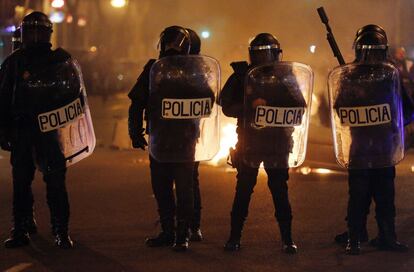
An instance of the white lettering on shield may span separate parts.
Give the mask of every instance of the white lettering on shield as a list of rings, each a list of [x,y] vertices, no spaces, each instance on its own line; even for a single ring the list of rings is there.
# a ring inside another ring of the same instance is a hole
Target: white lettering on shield
[[[286,127],[301,126],[303,114],[305,109],[301,107],[294,107],[290,108],[284,107],[259,106],[258,106],[256,109],[255,120],[255,124],[259,126],[274,127]]]
[[[341,107],[338,112],[340,120],[342,126],[358,127],[359,126],[374,126],[384,124],[391,122],[391,113],[389,104],[382,104],[378,105],[358,107]]]
[[[74,121],[81,115],[84,113],[81,103],[79,98],[72,102],[58,109],[49,112],[43,113],[38,115],[38,120],[40,129],[42,132],[46,132],[54,130],[62,127]]]
[[[167,98],[162,100],[162,117],[166,119],[192,119],[208,117],[211,113],[212,103],[211,98],[186,99],[171,99]]]

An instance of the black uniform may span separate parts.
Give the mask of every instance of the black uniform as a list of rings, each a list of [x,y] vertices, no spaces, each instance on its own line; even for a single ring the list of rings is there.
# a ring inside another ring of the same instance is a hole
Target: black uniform
[[[347,220],[350,235],[355,235],[360,240],[366,236],[366,219],[372,197],[376,204],[376,219],[381,233],[385,226],[391,224],[386,222],[394,222],[395,215],[394,194],[395,167],[384,167],[386,168],[368,169],[348,169],[349,194]],[[376,154],[393,154],[392,147],[392,141],[389,131],[393,123],[388,123],[369,130],[363,127],[359,127],[351,128],[351,135],[352,141],[350,151],[350,168],[354,164],[363,163],[358,159],[364,159],[370,156],[379,156]],[[365,89],[364,92],[359,91],[359,86],[354,86],[344,83],[340,88],[340,94],[337,98],[334,106],[336,110],[342,107],[351,107],[366,106],[367,102],[373,105],[380,104],[389,97],[389,90],[393,88],[393,83],[391,79],[389,82],[383,81],[379,82],[370,86],[377,93],[377,97],[364,97],[364,93],[368,94],[373,92]],[[362,66],[360,69],[355,69],[348,75],[348,79],[356,79],[364,77],[369,71]],[[376,149],[366,145],[369,138],[376,140],[373,144]],[[384,158],[392,165],[392,157]],[[391,112],[391,116],[396,116],[397,112]]]
[[[33,196],[31,190],[31,185],[35,170],[35,164],[42,164],[37,159],[42,151],[41,142],[38,137],[37,117],[33,111],[38,105],[36,99],[36,87],[31,81],[31,77],[42,73],[45,69],[66,61],[72,57],[62,49],[52,51],[49,43],[42,43],[26,49],[19,49],[6,59],[1,68],[0,83],[0,131],[5,135],[4,139],[11,145],[11,159],[13,179],[13,198],[14,236],[25,236],[27,231],[25,224],[28,218],[32,218]],[[66,169],[63,165],[60,170],[49,173],[44,171],[44,179],[47,189],[47,201],[50,209],[53,232],[62,236],[67,236],[69,217],[69,206],[68,197],[65,185],[65,177]]]
[[[409,91],[410,87],[404,80],[404,73],[399,70],[400,74],[400,84],[402,99],[402,103],[405,135],[407,127],[407,126],[411,124],[413,119],[414,104],[410,96],[411,91]],[[367,219],[370,212],[370,208],[373,196],[371,192],[371,196],[366,198],[365,204],[361,203],[361,207],[365,207],[364,217],[362,223],[359,237],[361,242],[368,242]],[[348,231],[340,234],[335,237],[335,241],[340,244],[346,243],[348,239]],[[388,169],[384,176],[396,175],[391,173],[396,171],[394,166],[393,169]],[[408,149],[407,143],[408,139],[406,134],[405,136],[405,148]],[[382,176],[382,171],[385,171],[385,169],[381,169],[378,175]],[[377,176],[376,172],[369,176]],[[370,242],[376,244],[375,239]],[[397,65],[395,65],[397,69],[401,68]],[[394,64],[396,63],[393,60],[390,61]],[[347,222],[347,217],[345,219]]]
[[[232,161],[237,169],[237,179],[236,192],[231,213],[231,227],[230,242],[240,241],[243,225],[248,214],[248,209],[252,193],[257,180],[258,168],[250,167],[243,162],[243,152],[249,152],[245,150],[246,140],[246,132],[249,128],[244,127],[243,107],[245,87],[244,86],[244,80],[249,69],[250,68],[246,62],[237,62],[231,64],[234,71],[224,86],[220,96],[220,101],[223,111],[226,116],[237,118],[237,129],[238,139],[235,156],[232,156]],[[267,167],[265,160],[265,170],[268,176],[268,186],[271,192],[275,208],[275,215],[280,227],[282,239],[284,244],[293,245],[291,234],[291,228],[292,214],[288,196],[288,189],[287,182],[289,178],[287,163],[277,168]],[[296,106],[307,106],[303,98],[295,102]],[[255,142],[251,135],[248,140],[250,143]],[[272,149],[271,153],[274,154],[276,151]],[[273,138],[278,135],[272,135]],[[284,141],[282,138],[278,140]]]
[[[161,225],[163,233],[166,233],[172,243],[174,239],[175,223],[175,219],[180,224],[189,225],[193,218],[194,208],[193,178],[194,162],[171,163],[159,162],[150,156],[151,181],[154,194],[157,201]],[[145,109],[145,118],[148,120],[149,79],[150,68],[156,60],[150,60],[144,68],[144,70],[138,78],[137,82],[128,95],[131,100],[131,105],[129,111],[129,133],[133,141],[141,135],[143,131],[143,113]],[[176,204],[173,187],[175,181],[177,200]],[[199,199],[195,202],[200,203]],[[147,134],[148,132],[148,124],[147,126]]]
[[[194,233],[200,230],[201,222],[201,215],[202,205],[200,188],[199,181],[199,166],[200,162],[195,162],[194,164],[193,177],[193,182],[194,204],[194,211],[192,221],[190,224],[190,228],[193,233],[192,234],[191,238],[196,239],[202,239],[201,235],[199,238],[195,238]]]
[[[349,240],[346,249],[347,254],[356,255],[360,253],[360,240],[366,233],[366,220],[372,197],[376,204],[376,219],[379,231],[378,237],[372,241],[372,244],[382,249],[397,251],[407,251],[407,246],[401,244],[396,240],[395,223],[395,207],[394,203],[395,193],[394,185],[395,173],[395,167],[356,169],[358,165],[365,165],[367,160],[381,160],[382,165],[395,165],[395,148],[393,132],[398,130],[396,122],[391,122],[372,127],[368,130],[364,127],[351,127],[350,130],[352,143],[350,147],[348,176],[349,190],[348,211],[347,215]],[[343,80],[339,94],[334,105],[335,111],[340,107],[354,107],[381,104],[388,100],[391,105],[394,95],[389,91],[394,89],[394,79],[372,80],[372,68],[381,68],[387,60],[387,37],[384,29],[377,25],[366,25],[358,30],[355,38],[354,45],[356,58],[355,63],[362,63],[348,72],[347,79]],[[398,115],[395,108],[391,108],[391,116],[397,119]],[[369,81],[369,86],[364,84]],[[375,96],[369,95],[375,93]]]

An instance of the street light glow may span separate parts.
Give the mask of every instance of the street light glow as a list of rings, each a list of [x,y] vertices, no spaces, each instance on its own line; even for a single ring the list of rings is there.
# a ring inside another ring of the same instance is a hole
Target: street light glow
[[[61,8],[63,7],[65,3],[64,4],[64,0],[53,0],[51,4],[52,7],[55,8]]]
[[[316,45],[311,45],[309,49],[312,54],[314,54],[316,50]]]
[[[11,33],[15,31],[16,29],[17,28],[13,25],[9,26],[8,25],[5,29],[5,31]]]
[[[50,14],[49,18],[52,23],[62,23],[65,17],[64,13],[61,11],[55,11]]]
[[[81,17],[82,18],[79,18],[77,23],[78,25],[78,26],[82,27],[86,26],[87,22],[85,18]]]
[[[210,32],[208,31],[202,31],[201,35],[202,37],[202,38],[206,39],[210,37]]]
[[[73,16],[72,15],[68,15],[66,19],[66,22],[70,24],[71,23],[73,22]]]
[[[125,7],[126,4],[126,0],[111,0],[111,5],[115,8],[121,8]]]

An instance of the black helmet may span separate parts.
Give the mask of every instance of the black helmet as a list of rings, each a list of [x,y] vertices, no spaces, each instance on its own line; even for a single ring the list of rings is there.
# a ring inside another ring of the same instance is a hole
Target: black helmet
[[[386,33],[384,29],[377,25],[372,24],[364,26],[357,31],[353,46],[357,59],[357,60],[366,59],[368,56],[372,59],[376,59],[380,60],[385,59],[387,53],[388,47],[388,42]]]
[[[53,30],[53,24],[49,19],[47,15],[41,12],[35,11],[24,17],[21,24],[22,40],[22,44],[25,46],[29,46],[34,44],[45,43],[50,43],[51,37]]]
[[[249,52],[251,64],[255,65],[262,64],[281,60],[281,55],[282,51],[280,47],[280,44],[276,37],[271,34],[267,33],[259,33],[250,43]]]
[[[194,30],[187,28],[188,33],[189,31],[190,37],[191,45],[189,54],[192,55],[196,55],[200,54],[201,48],[201,42],[200,38],[196,32]]]
[[[13,31],[12,42],[12,50],[14,51],[20,48],[21,48],[21,28],[19,27],[18,26],[14,32]]]
[[[188,31],[184,28],[180,26],[170,26],[165,29],[160,35],[159,45],[160,47],[160,55],[170,55],[185,54],[189,54],[190,48],[190,35]]]

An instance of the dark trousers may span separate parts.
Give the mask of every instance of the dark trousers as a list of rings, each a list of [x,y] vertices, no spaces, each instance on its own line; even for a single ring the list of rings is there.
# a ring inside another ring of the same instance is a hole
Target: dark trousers
[[[158,162],[150,156],[151,181],[153,190],[158,206],[159,215],[162,227],[164,231],[170,231],[174,228],[176,216],[177,221],[183,221],[190,225],[192,220],[194,211],[193,175],[194,166],[194,162],[176,163],[168,163]],[[176,202],[173,189],[175,183],[176,195]]]
[[[198,170],[200,162],[195,162],[194,164],[193,177],[193,183],[194,203],[194,211],[192,221],[190,225],[191,229],[196,229],[200,228],[201,220],[201,211],[202,207],[201,202],[201,196],[199,182],[199,172]]]
[[[15,228],[23,228],[24,221],[32,217],[33,209],[33,196],[31,186],[35,172],[35,168],[32,153],[32,147],[23,143],[19,145],[15,145],[11,155],[13,186],[13,212]],[[43,179],[46,184],[47,196],[47,201],[50,211],[51,221],[53,230],[59,232],[67,232],[70,210],[67,192],[65,182],[66,169],[64,169],[43,175]]]
[[[251,168],[241,164],[238,168],[236,191],[231,212],[232,222],[232,231],[237,233],[242,229],[244,222],[248,215],[248,209],[252,194],[257,181],[258,168]],[[290,222],[292,219],[292,214],[288,196],[288,189],[287,182],[289,178],[288,169],[268,168],[264,168],[268,176],[268,186],[272,195],[275,211],[275,217],[279,223]]]
[[[371,198],[373,198],[376,205],[376,218],[377,222],[394,222],[396,212],[394,203],[395,193],[394,185],[395,173],[395,167],[387,167],[389,168],[371,169],[348,169],[349,176],[348,180],[349,184],[349,191],[348,212],[347,216],[349,230],[359,234],[361,230],[366,224],[367,211],[369,211],[369,206],[371,202]]]

